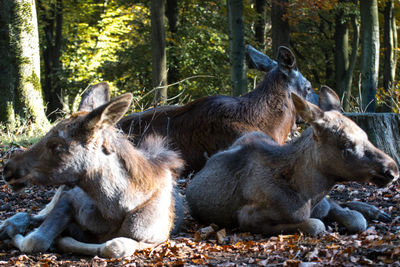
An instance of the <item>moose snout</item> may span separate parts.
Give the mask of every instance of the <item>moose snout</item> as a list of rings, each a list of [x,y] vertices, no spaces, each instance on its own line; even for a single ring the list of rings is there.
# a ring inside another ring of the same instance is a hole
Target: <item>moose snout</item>
[[[391,179],[392,182],[396,181],[399,177],[399,170],[397,165],[393,160],[389,165],[388,169],[385,171],[385,175],[390,179]]]
[[[27,182],[26,178],[27,172],[24,168],[18,168],[17,164],[12,161],[10,161],[4,166],[3,171],[3,179],[13,190],[14,191],[18,191],[23,188],[27,186]]]
[[[380,172],[373,174],[373,177],[372,182],[376,184],[376,185],[380,187],[384,187],[388,186],[399,178],[399,170],[397,165],[394,160],[390,158],[383,166],[383,167]]]

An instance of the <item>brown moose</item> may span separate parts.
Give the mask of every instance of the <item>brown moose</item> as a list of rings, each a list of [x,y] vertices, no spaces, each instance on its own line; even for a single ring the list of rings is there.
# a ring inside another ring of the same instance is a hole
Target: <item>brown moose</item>
[[[295,56],[288,48],[280,46],[276,62],[248,45],[249,58],[252,65],[259,69],[267,72],[263,81],[255,90],[240,97],[218,96],[209,96],[201,98],[183,106],[171,106],[156,108],[124,117],[118,124],[124,132],[133,137],[135,143],[139,143],[144,136],[155,133],[166,137],[173,148],[179,150],[186,163],[185,175],[193,171],[197,172],[204,166],[207,157],[212,155],[220,150],[228,148],[235,140],[246,132],[255,131],[264,132],[281,145],[285,142],[296,120],[296,113],[289,93],[294,92],[308,100],[315,100],[315,94],[310,83],[297,69]]]
[[[242,230],[272,235],[299,231],[314,235],[325,230],[325,225],[319,218],[313,217],[314,209],[320,209],[319,214],[328,214],[330,208],[336,209],[336,204],[330,206],[325,198],[335,183],[347,181],[372,182],[379,186],[386,186],[399,176],[398,167],[392,159],[370,143],[365,132],[352,121],[334,109],[341,106],[337,96],[331,89],[323,87],[320,94],[320,108],[310,103],[293,93],[292,98],[297,111],[302,118],[312,125],[300,137],[285,145],[280,145],[268,136],[259,132],[248,133],[239,139],[228,149],[212,156],[201,171],[197,173],[187,186],[186,197],[193,216],[204,223],[215,223],[221,226],[239,226]],[[339,215],[348,216],[345,220],[360,219],[364,221],[364,217],[345,212]],[[320,211],[326,207],[328,211]]]
[[[62,251],[105,257],[120,257],[132,254],[136,250],[153,246],[168,239],[170,232],[180,221],[175,215],[181,211],[181,202],[174,188],[175,171],[181,168],[183,163],[178,154],[165,148],[163,139],[151,136],[144,140],[139,148],[135,148],[115,126],[118,120],[124,115],[132,100],[132,94],[124,94],[94,109],[95,103],[87,103],[81,106],[81,111],[62,121],[53,128],[34,146],[9,161],[4,168],[4,179],[13,189],[20,189],[29,184],[49,185],[74,185],[72,189],[67,190],[61,186],[48,206],[36,216],[30,216],[26,213],[19,213],[3,222],[0,227],[1,236],[7,235],[15,246],[24,252],[44,252],[55,242]],[[22,235],[32,221],[41,221],[40,226],[25,236]],[[69,237],[59,237],[69,232]]]

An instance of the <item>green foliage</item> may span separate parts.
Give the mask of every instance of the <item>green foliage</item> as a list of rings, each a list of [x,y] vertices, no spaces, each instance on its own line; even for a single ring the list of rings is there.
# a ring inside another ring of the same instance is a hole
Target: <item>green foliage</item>
[[[7,148],[12,147],[26,147],[31,145],[39,141],[42,136],[50,129],[41,127],[36,124],[32,122],[32,118],[26,117],[28,118],[18,118],[11,128],[9,124],[0,124],[0,143],[2,146]]]
[[[133,93],[138,104],[137,110],[150,106],[153,99],[152,93],[151,27],[149,1],[126,1],[120,0],[102,1],[88,0],[90,1],[64,0],[63,15],[64,19],[63,30],[64,42],[61,59],[62,63],[61,78],[65,92],[69,99],[67,102],[73,104],[79,98],[79,94],[89,85],[101,81],[106,81],[111,84],[112,94],[118,94],[129,91]],[[186,102],[205,95],[222,94],[230,94],[231,89],[229,76],[228,35],[226,1],[220,0],[194,1],[185,0],[178,1],[179,19],[176,35],[167,30],[167,69],[177,69],[179,73],[178,81],[185,80],[169,87],[169,95],[172,99],[169,104]],[[246,26],[245,32],[247,41],[251,42],[253,33],[251,29],[253,11],[251,7],[251,0],[244,1],[245,15],[244,19]],[[43,1],[43,10],[49,18],[52,14],[52,4],[55,0]],[[169,58],[176,58],[172,62]]]
[[[136,111],[150,106],[153,100],[152,76],[151,41],[150,1],[142,0],[137,1],[119,0],[63,0],[63,41],[60,76],[70,107],[78,100],[81,92],[91,84],[103,81],[110,83],[113,95],[131,91],[135,95]],[[228,32],[226,0],[179,0],[178,5],[178,21],[176,33],[170,33],[166,20],[167,65],[168,70],[177,70],[177,75],[172,82],[181,81],[168,88],[169,104],[184,103],[205,95],[224,94],[229,95],[231,88],[229,74]],[[344,21],[353,15],[359,16],[359,9],[357,1],[348,0],[309,0],[303,1],[295,0],[291,2],[289,12],[286,16],[290,23],[291,31],[291,47],[296,55],[300,70],[313,84],[315,89],[324,83],[335,88],[334,45],[334,31],[335,15],[342,11]],[[257,17],[254,7],[254,1],[244,0],[245,43],[254,44],[254,32],[252,27]],[[52,9],[56,0],[42,0],[43,10],[49,18],[53,15]],[[248,74],[250,84],[248,88],[254,88],[253,81],[261,81],[263,73],[251,70]],[[353,95],[358,96],[358,78],[360,71],[359,59],[354,72]],[[272,57],[270,44],[271,40],[267,30],[265,47],[256,47]],[[266,7],[266,22],[269,23],[269,3]],[[396,3],[397,17],[400,8]],[[383,6],[385,1],[380,1],[378,5]],[[45,21],[41,21],[38,25],[44,25]],[[350,31],[350,44],[353,35]]]

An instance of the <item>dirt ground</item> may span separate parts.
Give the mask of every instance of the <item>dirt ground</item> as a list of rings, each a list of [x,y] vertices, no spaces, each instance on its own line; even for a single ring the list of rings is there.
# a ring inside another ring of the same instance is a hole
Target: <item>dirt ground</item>
[[[388,188],[379,189],[372,185],[352,183],[344,185],[337,185],[331,193],[331,197],[340,201],[359,200],[372,204],[392,216],[392,223],[369,222],[368,229],[364,232],[352,235],[347,234],[341,226],[334,224],[329,225],[326,233],[314,238],[299,234],[274,236],[270,237],[241,232],[236,229],[220,229],[216,226],[201,225],[197,223],[187,214],[182,231],[168,241],[159,245],[155,248],[137,252],[132,256],[119,259],[105,259],[97,257],[89,257],[58,253],[52,248],[48,253],[32,254],[25,254],[20,252],[5,241],[0,241],[0,266],[139,266],[170,265],[189,266],[193,265],[238,266],[250,265],[257,266],[400,266],[400,182],[398,181]],[[48,203],[56,189],[51,187],[31,187],[18,194],[13,194],[1,179],[0,184],[0,220],[6,219],[18,212],[24,211],[32,213],[36,213]],[[180,186],[184,188],[184,181],[180,181]]]

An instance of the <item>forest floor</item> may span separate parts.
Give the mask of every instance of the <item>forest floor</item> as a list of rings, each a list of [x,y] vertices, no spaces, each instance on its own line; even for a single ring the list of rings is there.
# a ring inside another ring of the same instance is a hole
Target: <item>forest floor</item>
[[[387,188],[379,189],[373,185],[352,183],[337,185],[331,193],[332,198],[344,202],[351,200],[360,200],[374,205],[392,217],[392,223],[384,223],[375,221],[369,222],[367,230],[361,233],[351,235],[346,233],[342,227],[334,224],[328,226],[327,232],[317,237],[311,237],[300,234],[289,235],[267,236],[240,232],[236,229],[219,229],[215,226],[201,225],[197,223],[186,212],[186,219],[182,231],[167,241],[154,248],[136,252],[133,256],[117,259],[109,259],[61,254],[52,249],[48,253],[26,254],[21,252],[9,245],[7,241],[0,241],[0,266],[137,266],[172,265],[187,266],[196,265],[229,266],[242,266],[246,265],[261,266],[400,266],[400,181]],[[18,212],[25,211],[31,213],[36,213],[48,203],[56,189],[51,187],[31,187],[18,194],[14,194],[1,179],[0,184],[0,221],[8,218]],[[1,156],[5,157],[7,151],[0,149]],[[184,189],[185,183],[181,181],[180,186]]]

